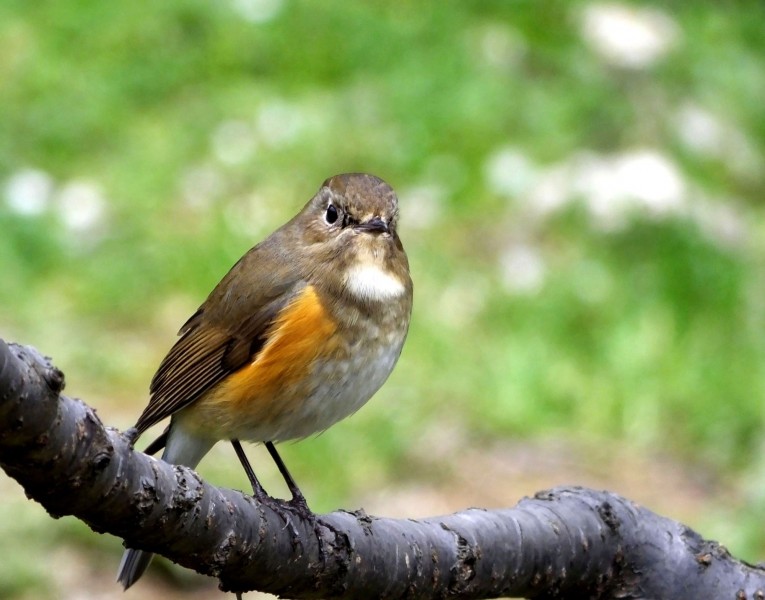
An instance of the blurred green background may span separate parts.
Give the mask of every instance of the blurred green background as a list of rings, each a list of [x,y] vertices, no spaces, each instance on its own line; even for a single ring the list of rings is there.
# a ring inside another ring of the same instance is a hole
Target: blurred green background
[[[413,324],[399,365],[382,391],[358,414],[315,439],[283,446],[282,453],[315,510],[359,507],[382,515],[423,516],[470,506],[511,506],[523,495],[557,484],[582,484],[615,490],[725,543],[736,555],[756,562],[765,556],[765,468],[763,438],[765,379],[765,171],[765,9],[760,1],[732,3],[464,2],[241,0],[107,3],[90,0],[5,0],[0,9],[0,337],[36,346],[66,372],[69,392],[96,407],[107,425],[131,426],[147,400],[148,382],[178,329],[241,254],[296,212],[330,174],[365,170],[385,178],[400,193],[403,237],[416,287]],[[2,473],[0,487],[0,598],[216,598],[215,583],[157,561],[150,575],[125,596],[113,581],[122,546],[69,518],[54,522]],[[228,445],[220,444],[199,468],[214,483],[246,489],[246,481]],[[273,493],[286,493],[274,468],[260,448],[251,450],[257,469]]]

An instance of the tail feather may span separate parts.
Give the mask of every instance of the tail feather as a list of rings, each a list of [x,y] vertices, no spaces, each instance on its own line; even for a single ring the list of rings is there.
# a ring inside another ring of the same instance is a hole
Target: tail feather
[[[152,442],[144,449],[144,453],[149,455],[153,455],[161,449],[166,446],[170,431],[169,425],[160,436]]]
[[[168,463],[185,465],[194,468],[214,444],[215,440],[200,437],[186,432],[183,428],[172,422],[162,435],[149,446],[148,450],[155,452],[164,445],[165,449],[161,459]],[[124,553],[118,571],[117,581],[122,584],[126,591],[134,583],[144,574],[154,555],[150,552],[129,548]]]
[[[123,555],[118,571],[117,580],[123,587],[126,590],[136,582],[143,574],[153,559],[153,553],[132,549],[127,549]]]

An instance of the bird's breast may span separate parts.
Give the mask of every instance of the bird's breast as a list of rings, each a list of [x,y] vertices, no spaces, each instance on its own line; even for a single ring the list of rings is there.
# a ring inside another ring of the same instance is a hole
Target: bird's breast
[[[250,363],[229,375],[179,416],[216,438],[225,439],[237,438],[258,441],[278,441],[305,437],[325,429],[360,408],[384,383],[398,359],[406,335],[408,317],[386,311],[362,312],[352,307],[344,311],[326,301],[314,286],[309,285],[279,314],[266,334],[266,342]]]

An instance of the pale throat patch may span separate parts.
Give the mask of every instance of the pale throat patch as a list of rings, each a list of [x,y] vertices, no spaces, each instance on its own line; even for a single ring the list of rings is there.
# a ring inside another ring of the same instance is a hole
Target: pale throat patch
[[[377,264],[370,262],[359,262],[350,268],[346,277],[346,284],[349,292],[359,298],[371,300],[384,300],[401,296],[405,291],[405,286],[398,277],[386,271]]]

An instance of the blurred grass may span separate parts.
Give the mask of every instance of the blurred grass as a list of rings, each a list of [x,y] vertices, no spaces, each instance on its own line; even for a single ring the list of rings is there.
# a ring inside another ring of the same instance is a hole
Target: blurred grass
[[[412,262],[416,296],[413,325],[400,365],[382,392],[359,415],[311,441],[285,447],[285,457],[317,510],[327,510],[400,479],[434,476],[442,457],[435,450],[429,463],[416,448],[438,429],[455,432],[450,452],[509,438],[559,437],[628,444],[638,453],[660,449],[732,483],[746,511],[717,506],[698,527],[747,557],[763,556],[765,540],[757,524],[765,512],[765,464],[760,432],[763,423],[764,223],[765,69],[761,3],[673,3],[659,15],[672,42],[663,57],[640,69],[611,64],[593,45],[583,24],[597,3],[448,2],[430,6],[398,2],[170,1],[119,6],[84,0],[25,2],[10,0],[0,5],[0,182],[6,186],[0,209],[0,334],[50,353],[67,374],[70,392],[97,406],[104,421],[127,427],[145,404],[148,381],[181,324],[241,253],[298,210],[327,175],[360,169],[382,175],[401,193],[403,238]],[[637,156],[660,162],[665,171],[645,171],[649,188],[655,177],[659,196],[606,209],[592,201],[602,190],[591,182]],[[0,530],[29,530],[24,545],[31,554],[64,541],[40,512],[21,524],[3,510]],[[1,593],[6,598],[45,588],[44,565],[4,566]],[[201,469],[226,485],[242,486],[241,476],[221,447]],[[44,184],[33,199],[13,201],[15,183],[32,173]],[[632,3],[637,18],[654,15],[660,4]],[[2,535],[0,554],[11,553],[14,535]],[[276,474],[264,474],[267,483],[280,486]],[[23,202],[40,201],[38,209],[24,209]],[[556,207],[540,208],[552,193]]]

